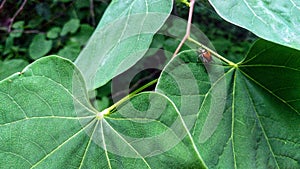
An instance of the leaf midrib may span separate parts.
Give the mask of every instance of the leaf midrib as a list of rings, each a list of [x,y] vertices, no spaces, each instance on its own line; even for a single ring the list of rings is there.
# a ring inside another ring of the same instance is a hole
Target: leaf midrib
[[[62,86],[60,87],[67,92],[72,98],[73,99],[77,101],[77,103],[78,103],[88,111],[94,114],[97,114],[97,111],[90,105],[89,106],[91,107],[88,107],[79,101],[66,87],[52,79],[46,76],[34,75],[30,76],[31,77],[37,77],[44,78],[58,85],[58,86]],[[89,103],[90,104],[90,102],[86,100],[88,104]],[[86,97],[84,98],[87,99]],[[86,92],[85,95],[86,96]]]
[[[0,127],[8,125],[11,125],[17,123],[26,121],[30,120],[41,119],[63,119],[76,120],[88,118],[92,118],[96,117],[94,115],[88,116],[77,117],[73,116],[51,116],[47,115],[49,116],[38,116],[27,118],[20,119],[15,121],[12,121],[8,123],[2,124],[0,124]]]
[[[270,153],[271,153],[274,160],[276,164],[276,166],[278,169],[280,168],[275,156],[274,152],[271,146],[265,130],[263,126],[259,115],[258,116],[258,112],[254,104],[254,102],[252,98],[248,87],[244,79],[245,88],[247,89],[247,93],[251,102],[251,104],[253,108],[253,109],[255,112],[256,119],[258,120],[259,124],[260,127],[262,132],[263,132],[264,137],[267,143]]]
[[[146,160],[133,146],[123,137],[108,123],[104,118],[103,120],[102,118],[101,123],[104,122],[109,126],[114,133],[116,133],[117,136],[122,140],[136,153],[143,161],[147,166],[149,169],[151,169],[150,165],[149,164]],[[104,135],[103,138],[104,140]],[[103,130],[103,127],[102,128]]]
[[[79,169],[81,169],[84,163],[84,161],[85,159],[89,148],[92,140],[93,138],[93,136],[95,132],[98,125],[98,122],[96,122],[96,124],[92,133],[89,139],[87,146],[86,146],[84,154],[80,163]]]
[[[82,127],[79,131],[75,132],[72,136],[67,139],[62,143],[55,148],[49,153],[34,164],[32,165],[30,169],[37,167],[37,166],[50,156],[66,144],[78,135],[88,127],[96,121],[94,120],[97,120],[95,117],[92,121],[87,124],[85,125],[87,126]]]
[[[232,68],[229,70],[216,80],[211,86],[205,95],[205,96],[202,102],[198,112],[197,115],[197,120],[198,118],[198,117],[202,109],[205,104],[205,102],[209,95],[212,90],[219,82],[220,81],[224,78],[227,77],[225,76],[236,69]],[[194,135],[196,128],[198,120],[197,122],[196,120],[196,123],[193,128],[194,128],[192,134],[193,135]]]
[[[231,140],[232,146],[233,157],[234,167],[235,169],[237,168],[236,159],[235,147],[234,142],[234,138],[233,140],[234,134],[234,125],[235,117],[234,119],[235,113],[235,99],[236,83],[236,79],[237,73],[236,68],[233,76],[234,80],[233,78],[233,84],[232,99],[232,107],[231,105],[232,109],[231,122],[231,136],[228,138]]]
[[[109,50],[105,53],[102,55],[105,56],[112,51],[118,46],[119,46],[120,43],[123,38],[124,34],[125,31],[128,25],[129,17],[130,17],[130,13],[132,9],[133,4],[138,0],[134,0],[130,5],[128,8],[128,11],[125,11],[124,9],[124,11],[126,18],[125,26],[124,26],[121,34],[120,37],[115,45]],[[101,59],[99,61],[100,64],[99,65],[107,60],[107,57],[101,57]],[[121,14],[120,16],[114,19],[114,20],[118,20],[123,17]],[[101,67],[102,66],[98,67],[97,71],[95,71],[95,73],[98,72]],[[146,1],[148,0],[144,0]]]
[[[300,111],[299,113],[294,107],[289,104],[283,99],[270,90],[266,87],[257,81],[245,72],[240,69],[238,69],[239,71],[249,79],[259,86],[266,91],[272,95],[280,101],[291,109],[296,113],[299,115],[300,115]]]

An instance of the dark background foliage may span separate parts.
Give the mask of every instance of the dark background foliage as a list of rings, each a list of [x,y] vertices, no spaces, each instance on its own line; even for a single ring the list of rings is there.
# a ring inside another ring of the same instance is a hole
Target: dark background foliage
[[[26,65],[43,56],[51,54],[56,54],[74,61],[96,27],[110,1],[106,0],[49,0],[45,1],[37,0],[30,0],[25,3],[24,8],[20,8],[24,0],[1,0],[0,17],[0,80],[1,80],[13,73],[22,70]],[[234,61],[240,60],[245,54],[256,37],[248,31],[233,25],[221,19],[207,1],[201,0],[196,2],[194,13],[193,24],[197,26],[210,40],[219,53]],[[111,83],[108,84],[98,89],[98,94],[91,98],[97,108],[102,109],[111,104]],[[134,71],[147,63],[152,55],[151,62],[155,59],[155,64],[164,65],[167,61],[169,57],[153,59],[156,51],[150,51],[147,56],[126,72],[118,76],[114,80],[120,85],[127,83],[124,77],[130,71]],[[159,76],[160,70],[150,69],[137,74],[134,79],[126,79],[131,81],[131,91]],[[179,43],[167,37],[156,35],[153,41],[152,46],[173,52]],[[186,19],[188,18],[188,7],[184,4],[176,1],[173,9],[172,14]],[[126,91],[114,91],[113,97],[119,99],[125,95]],[[13,15],[17,15],[12,22]],[[20,13],[16,12],[20,9]]]

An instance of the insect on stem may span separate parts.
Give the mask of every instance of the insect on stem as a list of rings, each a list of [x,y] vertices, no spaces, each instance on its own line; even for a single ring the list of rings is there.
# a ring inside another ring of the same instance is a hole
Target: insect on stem
[[[235,67],[237,67],[237,64],[225,58],[216,52],[209,48],[203,44],[197,41],[190,37],[189,36],[188,40],[194,43],[200,47],[211,53],[211,55],[212,55],[218,58],[229,65]]]

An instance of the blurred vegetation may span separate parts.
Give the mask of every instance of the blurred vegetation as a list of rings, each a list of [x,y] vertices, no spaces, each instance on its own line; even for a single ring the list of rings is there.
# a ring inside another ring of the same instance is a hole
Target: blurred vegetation
[[[0,11],[1,15],[0,20],[0,46],[1,60],[22,59],[31,62],[43,56],[51,54],[57,54],[62,56],[71,60],[75,60],[80,51],[92,33],[110,1],[93,1],[92,5],[88,0],[79,1],[65,0],[48,0],[44,1],[40,0],[29,0],[24,4],[24,8],[19,8],[22,6],[23,0],[2,0],[3,5]],[[11,20],[18,10],[22,10],[21,11],[11,23]]]
[[[44,1],[40,0],[28,0],[22,9],[23,0],[1,0],[0,6],[0,80],[15,72],[20,71],[28,64],[43,56],[51,54],[56,54],[74,61],[84,46],[100,20],[102,15],[109,4],[111,0],[48,0]],[[252,43],[256,38],[253,34],[244,29],[240,28],[229,23],[220,18],[214,10],[206,0],[201,0],[196,2],[193,19],[193,23],[209,38],[213,45],[219,53],[234,61],[241,60]],[[125,77],[128,72],[134,72],[145,65],[149,64],[149,56],[152,56],[151,62],[156,61],[151,64],[165,65],[170,56],[165,55],[165,58],[156,58],[158,50],[152,50],[148,52],[147,56],[126,72],[116,77],[114,81],[121,85],[131,83],[131,91],[159,76],[160,71],[153,69],[146,70],[137,74],[133,80]],[[111,104],[111,82],[97,90],[99,91],[91,99],[96,107],[103,109]],[[164,36],[156,35],[152,43],[152,47],[174,52],[179,42]],[[172,14],[184,19],[188,19],[188,11],[189,9],[185,3],[179,3],[180,0],[176,0]],[[129,91],[115,91],[113,97],[119,99]],[[17,14],[15,19],[11,23],[11,19],[20,8],[21,12]],[[184,32],[185,28],[178,30]]]

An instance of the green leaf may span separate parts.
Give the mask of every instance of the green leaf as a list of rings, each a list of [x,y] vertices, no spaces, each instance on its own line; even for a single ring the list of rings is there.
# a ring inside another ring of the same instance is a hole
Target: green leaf
[[[12,32],[10,34],[11,37],[15,37],[16,38],[21,37],[24,30],[24,21],[17,21],[19,22],[15,22],[12,26],[12,28],[14,28]]]
[[[61,32],[61,28],[59,27],[54,27],[50,29],[47,33],[47,38],[53,39],[57,38],[60,32]]]
[[[300,52],[286,47],[280,46],[270,42],[260,40],[255,43],[243,61],[234,66],[222,65],[218,63],[216,58],[209,64],[203,65],[202,62],[197,61],[198,54],[192,51],[180,53],[175,59],[170,62],[163,72],[157,85],[156,90],[167,95],[174,103],[181,113],[186,125],[189,129],[198,150],[208,168],[300,168],[300,116],[300,71],[299,67],[300,63]]]
[[[50,40],[46,40],[45,35],[43,34],[37,34],[33,39],[29,47],[29,54],[31,58],[36,60],[37,59],[43,56],[49,52],[51,50],[52,46],[52,41]]]
[[[105,96],[100,99],[102,100],[98,100],[98,98],[95,102],[95,106],[97,109],[98,110],[102,111],[106,108],[110,106],[109,105],[110,102],[108,97]]]
[[[53,0],[53,2],[62,2],[65,3],[73,1],[71,0]]]
[[[80,52],[81,49],[79,44],[75,43],[70,43],[72,44],[69,44],[65,46],[60,51],[59,49],[58,55],[68,59],[72,61],[74,61]]]
[[[173,1],[171,0],[158,1],[146,0],[130,0],[128,1],[112,1],[110,5],[107,9],[95,31],[86,46],[80,54],[75,63],[83,73],[89,90],[97,88],[105,84],[114,77],[128,69],[138,61],[147,51],[154,35],[163,24],[171,12]]]
[[[89,8],[90,6],[90,5],[89,1],[75,1],[75,4],[76,8],[80,9],[81,8]]]
[[[75,33],[79,27],[80,25],[80,20],[76,19],[71,19],[66,23],[65,23],[63,27],[61,32],[61,36],[64,36],[68,34],[69,33]]]
[[[51,10],[49,4],[45,3],[38,3],[35,7],[37,14],[42,17],[42,18],[46,20],[50,20],[51,16]]]
[[[0,104],[0,132],[1,138],[0,161],[1,167],[6,168],[116,168],[171,168],[175,166],[179,168],[201,168],[202,164],[195,151],[183,125],[181,117],[171,101],[163,95],[151,92],[139,94],[119,106],[111,115],[104,112],[98,112],[90,105],[83,77],[73,63],[68,60],[55,56],[49,56],[40,59],[28,66],[19,74],[15,74],[0,82],[0,102],[6,104]]]
[[[210,0],[210,2],[221,17],[228,21],[241,27],[245,28],[249,30],[258,36],[267,40],[290,47],[297,49],[300,49],[300,31],[299,27],[300,23],[300,2],[293,0],[272,0],[267,1],[253,0],[230,0],[224,1],[214,0]]]
[[[12,52],[12,49],[14,45],[14,37],[10,36],[6,39],[5,44],[5,46],[3,54],[4,55],[8,54]]]
[[[10,59],[12,60],[7,60],[2,62],[1,60],[0,63],[0,80],[2,80],[7,77],[17,72],[21,71],[24,67],[28,65],[28,62],[24,60],[20,59]]]
[[[81,23],[79,32],[75,34],[75,35],[70,38],[71,41],[74,42],[78,43],[80,45],[85,45],[88,40],[92,34],[94,30],[95,29],[87,24],[82,24]]]

